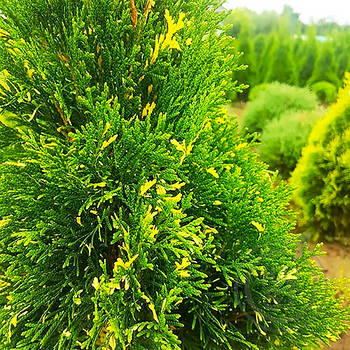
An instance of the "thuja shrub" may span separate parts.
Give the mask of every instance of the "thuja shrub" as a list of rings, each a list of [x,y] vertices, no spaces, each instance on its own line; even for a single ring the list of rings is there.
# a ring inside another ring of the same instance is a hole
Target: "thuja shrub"
[[[292,182],[295,189],[295,200],[302,209],[304,223],[308,226],[316,239],[320,236],[327,238],[342,238],[349,235],[350,222],[348,213],[350,208],[349,194],[350,183],[349,179],[350,157],[349,147],[350,143],[350,76],[347,75],[344,87],[339,92],[337,102],[331,106],[328,113],[316,123],[311,133],[310,138],[301,158],[292,176]]]
[[[321,109],[317,109],[313,111],[306,111],[288,112],[282,115],[279,119],[275,119],[267,124],[261,136],[261,142],[258,146],[258,151],[263,161],[267,163],[272,170],[278,170],[280,175],[285,179],[287,179],[296,166],[298,161],[301,156],[302,149],[307,143],[309,135],[315,122],[325,114],[325,110]]]
[[[232,45],[219,29],[225,15],[217,10],[221,2],[209,0],[184,1],[38,0],[30,2],[1,0],[0,66],[8,72],[1,85],[1,105],[22,120],[18,127],[5,126],[20,140],[21,151],[5,161],[0,164],[0,243],[1,283],[0,340],[3,347],[10,349],[287,349],[315,346],[336,338],[346,329],[349,311],[336,296],[337,290],[313,263],[311,257],[318,252],[300,248],[298,236],[289,234],[294,225],[286,208],[290,189],[278,184],[239,135],[236,123],[228,123],[221,107],[226,103],[222,92],[229,83],[236,61],[230,50]]]
[[[246,109],[243,116],[243,130],[248,133],[258,132],[261,133],[268,122],[274,119],[279,119],[282,114],[288,111],[296,111],[300,110],[307,111],[312,111],[318,106],[317,97],[306,88],[301,88],[275,82],[265,86],[264,90],[258,93],[255,100],[248,102]]]
[[[260,93],[260,92],[264,91],[267,86],[270,84],[266,83],[261,83],[263,84],[259,84],[253,87],[249,90],[248,100],[251,101],[255,100]]]
[[[331,83],[330,83],[326,81],[322,81],[316,83],[311,86],[311,90],[316,94],[320,101],[328,104],[333,103],[336,101],[337,93],[337,87]]]

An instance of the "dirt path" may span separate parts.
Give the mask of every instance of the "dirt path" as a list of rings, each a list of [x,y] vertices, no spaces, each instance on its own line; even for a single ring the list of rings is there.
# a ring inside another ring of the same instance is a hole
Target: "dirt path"
[[[226,111],[229,116],[234,116],[237,120],[238,121],[238,125],[241,126],[242,124],[242,119],[244,111],[246,104],[242,102],[237,102],[234,104],[229,104],[225,106]]]
[[[332,278],[338,278],[342,276],[345,278],[350,278],[350,247],[345,247],[339,244],[331,244],[324,244],[323,250],[327,252],[327,255],[315,257],[317,263],[324,271],[327,277]],[[338,350],[350,350],[350,332],[341,339],[341,340],[335,343],[328,347],[323,348],[325,349]]]

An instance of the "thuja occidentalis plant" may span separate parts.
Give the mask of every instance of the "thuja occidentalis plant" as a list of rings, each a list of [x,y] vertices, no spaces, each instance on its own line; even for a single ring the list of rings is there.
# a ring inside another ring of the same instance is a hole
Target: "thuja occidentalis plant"
[[[256,157],[247,142],[239,136],[237,126],[223,112],[224,90],[239,91],[241,86],[230,85],[232,73],[240,68],[232,51],[232,42],[220,28],[225,14],[219,11],[221,3],[215,0],[49,0],[0,0],[1,139],[0,192],[0,269],[1,280],[0,343],[7,349],[265,349],[300,349],[336,339],[346,328],[349,315],[332,282],[327,280],[311,259],[316,252],[301,246],[297,235],[289,233],[293,226],[292,214],[286,209],[290,190],[282,185],[275,185],[276,179]]]

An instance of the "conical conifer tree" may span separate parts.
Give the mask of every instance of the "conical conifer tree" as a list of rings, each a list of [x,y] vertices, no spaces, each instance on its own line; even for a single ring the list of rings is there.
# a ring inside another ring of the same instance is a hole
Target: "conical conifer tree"
[[[311,86],[313,84],[322,81],[326,81],[333,84],[338,87],[340,85],[340,81],[337,74],[338,70],[338,63],[335,59],[334,52],[334,48],[331,43],[326,41],[327,42],[322,43],[320,48],[318,50],[318,54],[312,75],[306,83]]]
[[[222,3],[215,0],[0,0],[0,51],[2,124],[0,129],[2,140],[0,175],[0,253],[1,281],[0,342],[3,349],[47,350],[70,349],[298,349],[335,339],[345,328],[350,315],[336,296],[336,290],[310,259],[314,253],[299,247],[298,236],[288,233],[294,226],[286,209],[289,190],[278,184],[238,134],[236,124],[229,124],[222,108],[225,90],[238,63],[231,53],[232,43],[219,29],[225,15],[217,10]]]
[[[298,78],[300,86],[305,86],[307,82],[310,78],[314,70],[315,64],[317,57],[319,46],[317,45],[316,32],[316,26],[310,26],[307,31],[306,39],[303,39],[302,43],[299,50],[296,54],[297,59],[296,60]]]
[[[296,80],[298,80],[295,63],[293,57],[292,44],[291,35],[289,35],[286,29],[281,25],[280,32],[274,34],[275,38],[274,38],[272,47],[270,49],[270,54],[268,62],[268,70],[265,78],[265,82],[274,82],[276,81],[292,85],[298,85]]]

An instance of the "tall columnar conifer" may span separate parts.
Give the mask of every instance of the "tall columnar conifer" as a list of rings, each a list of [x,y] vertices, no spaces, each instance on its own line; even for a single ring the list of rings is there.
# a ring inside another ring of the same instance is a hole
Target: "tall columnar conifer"
[[[350,220],[348,214],[350,207],[349,196],[350,180],[349,176],[350,158],[350,76],[347,72],[344,86],[339,92],[337,102],[332,105],[326,115],[316,123],[312,131],[307,146],[303,149],[303,154],[292,176],[292,182],[295,188],[295,198],[297,203],[302,209],[303,218],[306,225],[316,238],[321,237],[331,239],[341,239],[349,235]]]
[[[331,42],[328,41],[324,43],[318,45],[323,45],[319,48],[317,57],[312,75],[306,84],[311,85],[320,81],[326,81],[333,84],[338,87],[339,87],[341,81],[338,77],[338,66],[339,62],[335,58],[334,52],[334,48]]]
[[[288,31],[287,23],[283,21],[280,26],[278,32],[275,33],[273,39],[273,44],[270,48],[269,53],[270,54],[268,60],[265,64],[268,63],[266,76],[264,82],[273,82],[277,81],[281,83],[284,83],[292,85],[298,85],[298,78],[297,74],[295,61],[293,55],[293,46],[294,40],[292,40],[291,35]]]
[[[229,124],[221,108],[225,101],[222,92],[237,65],[230,40],[218,30],[225,14],[216,11],[221,4],[215,0],[32,0],[1,0],[0,68],[1,72],[1,135],[6,139],[2,141],[0,173],[0,254],[1,280],[0,342],[3,349],[48,349],[298,349],[335,339],[345,328],[349,316],[333,286],[313,263],[306,247],[299,249],[299,238],[289,232],[294,226],[286,208],[289,189],[278,184],[238,134],[236,124]]]

